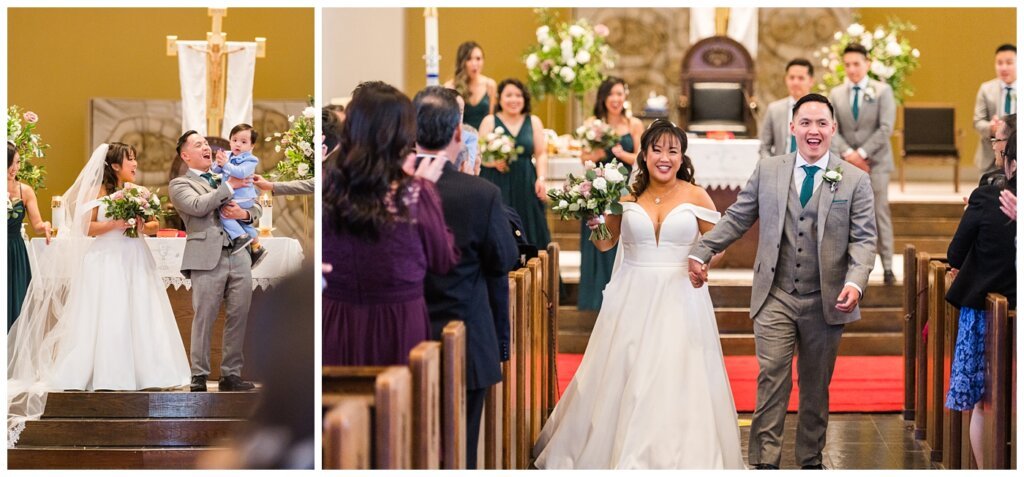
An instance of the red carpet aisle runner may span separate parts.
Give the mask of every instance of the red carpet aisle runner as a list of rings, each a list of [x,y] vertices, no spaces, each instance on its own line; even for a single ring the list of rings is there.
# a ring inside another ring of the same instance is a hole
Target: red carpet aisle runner
[[[837,361],[830,388],[830,412],[897,412],[902,410],[903,400],[903,365],[901,356],[840,356]],[[755,406],[758,365],[755,356],[726,356],[725,361],[737,410],[741,412],[752,412]],[[560,394],[565,390],[580,364],[582,354],[558,354],[558,374]],[[794,362],[793,375],[793,388],[789,407],[789,411],[797,411],[798,393],[796,366]]]

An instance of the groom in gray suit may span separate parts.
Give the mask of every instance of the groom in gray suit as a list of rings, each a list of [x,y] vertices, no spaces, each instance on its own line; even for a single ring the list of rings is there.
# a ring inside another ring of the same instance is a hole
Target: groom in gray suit
[[[852,43],[845,48],[842,58],[847,76],[846,82],[832,90],[829,97],[834,106],[838,132],[834,138],[832,151],[839,154],[844,160],[869,173],[873,192],[878,242],[877,246],[884,272],[883,276],[885,285],[894,285],[893,261],[894,247],[893,227],[888,197],[890,174],[894,167],[890,138],[894,130],[896,107],[892,89],[887,83],[870,79],[867,74],[871,67],[866,48],[860,44]]]
[[[797,141],[797,152],[761,160],[737,199],[714,228],[702,238],[689,257],[689,277],[696,288],[707,282],[707,264],[713,255],[726,249],[760,218],[759,239],[750,306],[759,370],[756,406],[751,427],[748,460],[757,469],[777,469],[781,460],[782,437],[791,388],[793,354],[797,351],[800,392],[795,460],[802,468],[821,469],[828,417],[830,383],[844,325],[860,319],[859,304],[874,262],[876,234],[871,186],[868,175],[828,152],[836,128],[832,106],[823,95],[809,94],[796,101],[790,128]]]
[[[209,170],[212,164],[213,153],[205,138],[195,131],[188,131],[179,138],[176,151],[189,169],[185,175],[173,179],[169,185],[170,199],[185,225],[187,235],[181,271],[184,276],[191,279],[194,314],[191,332],[190,355],[192,377],[191,392],[203,392],[207,390],[206,381],[210,371],[210,337],[222,300],[227,302],[219,391],[242,391],[254,389],[254,384],[241,380],[245,332],[252,294],[251,257],[246,253],[231,253],[231,242],[223,228],[218,216],[249,222],[257,221],[263,210],[256,203],[248,210],[238,207],[232,200],[233,189],[245,185],[243,180],[232,178],[218,184]]]

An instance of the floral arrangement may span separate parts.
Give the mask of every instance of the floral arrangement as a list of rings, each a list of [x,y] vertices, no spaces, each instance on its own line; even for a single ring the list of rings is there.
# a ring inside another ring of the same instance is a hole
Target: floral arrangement
[[[315,118],[318,111],[312,105],[305,108],[300,117],[292,116],[287,117],[291,127],[283,133],[277,132],[265,139],[267,141],[276,141],[275,151],[284,153],[285,157],[277,163],[275,169],[271,174],[271,179],[278,181],[315,178],[314,155],[314,144]]]
[[[529,48],[523,58],[528,71],[528,85],[533,95],[540,99],[549,93],[564,103],[571,95],[581,99],[584,94],[597,88],[604,79],[603,70],[614,68],[616,55],[606,41],[609,31],[608,27],[602,24],[592,26],[583,18],[572,24],[558,21],[557,13],[543,8],[536,10],[541,25],[536,31],[537,44]]]
[[[493,131],[479,138],[482,164],[489,164],[504,160],[508,165],[515,161],[524,151],[522,146],[516,146],[513,138],[505,134],[505,129],[499,126]]]
[[[561,220],[587,220],[592,230],[590,239],[606,240],[611,238],[611,234],[605,223],[605,214],[622,214],[621,197],[629,193],[628,186],[628,170],[615,159],[598,168],[592,160],[585,163],[586,171],[584,177],[575,177],[569,173],[561,189],[550,189],[547,194],[552,204],[552,210],[559,214]]]
[[[612,126],[600,120],[596,120],[589,124],[585,124],[576,129],[574,137],[580,141],[584,148],[590,151],[608,149],[618,144],[621,138]]]
[[[913,95],[913,89],[907,81],[908,76],[919,67],[920,50],[912,47],[905,36],[906,32],[917,30],[915,25],[890,17],[887,27],[878,26],[872,31],[868,31],[864,25],[856,21],[844,31],[837,31],[834,35],[835,43],[814,53],[826,70],[817,89],[824,93],[843,83],[846,77],[842,60],[842,52],[849,43],[860,43],[868,52],[868,58],[871,62],[868,76],[874,79],[888,83],[892,87],[895,99],[899,105],[908,97]]]
[[[112,194],[100,199],[102,203],[106,205],[106,216],[114,220],[126,220],[130,227],[123,232],[126,237],[139,238],[140,218],[144,224],[147,219],[159,218],[165,214],[161,209],[161,200],[155,191],[151,191],[147,188],[130,183],[125,183],[123,188]]]
[[[16,179],[27,184],[35,190],[45,187],[45,178],[46,174],[45,166],[34,164],[33,160],[44,158],[44,151],[50,146],[42,142],[41,136],[35,131],[39,118],[33,111],[22,112],[18,106],[12,105],[8,108],[7,125],[7,140],[14,144],[20,158],[20,169]]]

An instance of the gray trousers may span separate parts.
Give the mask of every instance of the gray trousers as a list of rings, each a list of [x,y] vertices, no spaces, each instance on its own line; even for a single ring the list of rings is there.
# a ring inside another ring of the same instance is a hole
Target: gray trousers
[[[877,172],[873,168],[870,174],[870,178],[874,199],[876,226],[878,237],[877,248],[884,270],[892,270],[894,248],[893,227],[888,197],[888,190],[890,179],[890,172]]]
[[[820,291],[806,295],[790,294],[773,286],[763,307],[754,318],[755,349],[759,365],[756,404],[751,426],[748,459],[751,466],[758,463],[780,465],[785,418],[792,387],[792,364],[794,351],[799,352],[798,369],[800,391],[795,453],[797,465],[814,465],[822,462],[821,452],[825,445],[829,403],[829,387],[844,325],[828,325],[824,320]]]
[[[222,302],[225,302],[226,320],[224,330],[221,368],[221,376],[240,376],[243,365],[243,346],[252,293],[251,257],[245,252],[231,254],[229,249],[225,248],[221,252],[217,266],[209,271],[191,270],[192,293],[194,316],[192,324],[190,349],[191,375],[210,375],[210,347],[212,330]]]

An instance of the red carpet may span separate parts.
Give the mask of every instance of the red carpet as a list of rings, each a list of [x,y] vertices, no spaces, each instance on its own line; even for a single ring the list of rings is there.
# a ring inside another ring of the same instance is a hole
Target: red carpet
[[[830,388],[830,412],[897,412],[902,410],[903,400],[903,365],[901,356],[840,356],[837,361]],[[755,356],[726,356],[725,361],[737,410],[741,412],[752,412],[755,406],[758,365]],[[558,374],[560,394],[566,388],[576,371],[582,358],[581,354],[558,354]],[[796,367],[794,362],[793,389],[788,410],[796,412],[798,401],[798,392]]]

